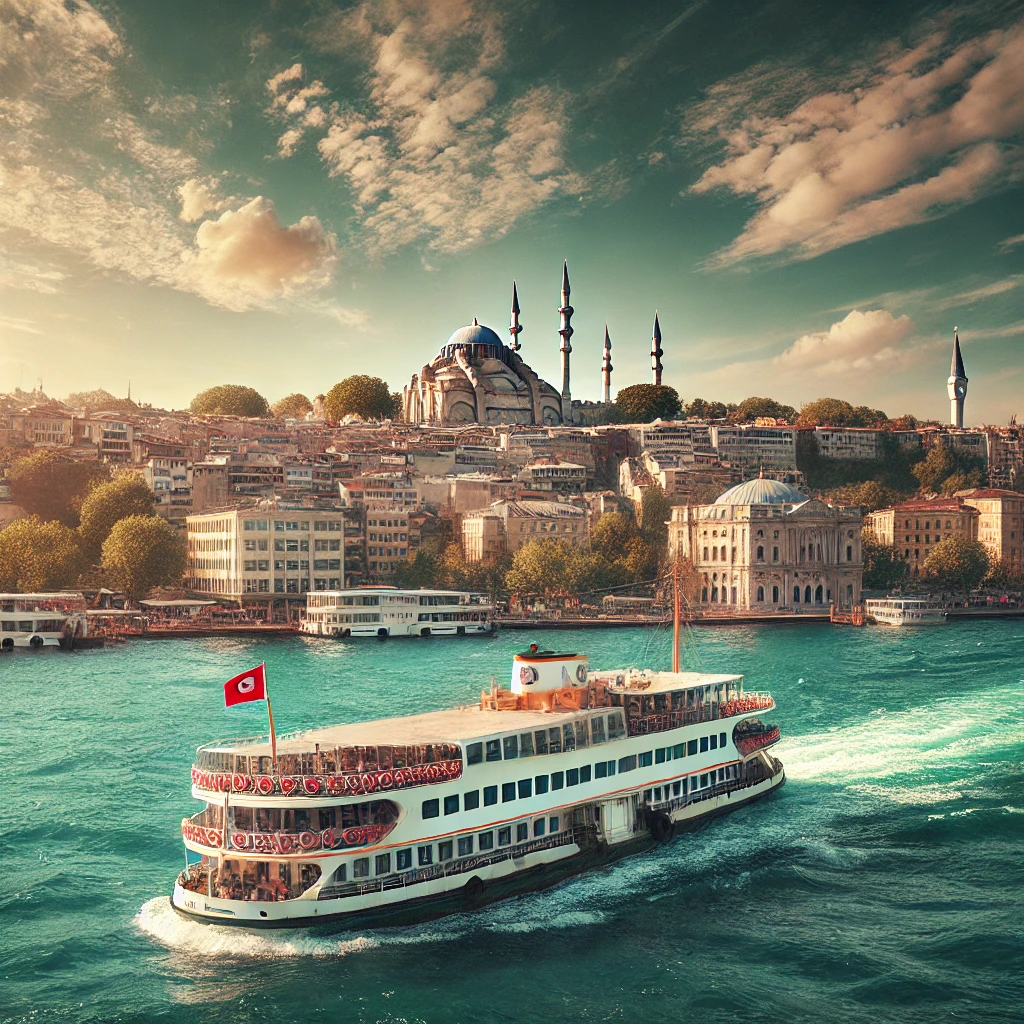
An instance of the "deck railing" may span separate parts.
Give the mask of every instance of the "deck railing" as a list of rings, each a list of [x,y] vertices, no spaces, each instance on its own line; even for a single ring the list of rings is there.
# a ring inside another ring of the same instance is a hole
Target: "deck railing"
[[[648,715],[628,717],[628,732],[630,736],[664,732],[695,724],[701,724],[758,711],[774,709],[775,703],[769,693],[753,692],[726,702],[716,703],[707,703],[686,709],[661,712]]]
[[[778,726],[774,726],[763,731],[736,737],[735,741],[737,749],[742,756],[748,756],[756,751],[772,745],[780,739],[780,730]]]

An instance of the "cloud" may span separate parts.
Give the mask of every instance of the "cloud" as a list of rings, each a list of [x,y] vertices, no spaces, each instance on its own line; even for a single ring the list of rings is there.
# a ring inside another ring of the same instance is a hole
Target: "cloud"
[[[13,289],[34,291],[41,294],[54,294],[58,292],[58,284],[68,276],[53,266],[45,266],[30,260],[14,260],[0,254],[0,289]]]
[[[36,326],[36,322],[32,320],[11,317],[0,315],[0,331],[14,331],[34,335],[43,335],[44,332]]]
[[[935,302],[933,308],[941,310],[956,308],[973,304],[1012,291],[1024,283],[1024,274],[1017,275],[947,297]]]
[[[1005,253],[1011,251],[1018,246],[1024,243],[1024,234],[1021,234],[1009,237],[1003,240],[999,245],[1000,251]]]
[[[224,212],[218,219],[203,221],[196,234],[195,249],[186,254],[185,263],[189,278],[200,292],[219,304],[231,309],[246,309],[266,299],[285,297],[321,286],[329,280],[336,257],[336,241],[315,216],[307,216],[290,226],[282,226],[272,202],[262,197],[257,197],[237,210]]]
[[[960,332],[963,340],[975,341],[979,340],[1000,339],[1018,336],[1024,334],[1024,320],[999,327],[972,329],[968,332]]]
[[[0,175],[0,231],[8,248],[41,242],[59,248],[97,268],[198,295],[227,309],[275,308],[325,284],[335,263],[335,239],[315,217],[304,217],[292,226],[281,225],[269,199],[229,200],[218,198],[218,177],[203,174],[198,159],[188,149],[168,144],[161,135],[129,111],[130,101],[122,93],[124,47],[118,35],[95,9],[82,0],[0,0]],[[32,272],[30,260],[12,258],[0,266],[0,284],[53,292],[64,275],[58,272]],[[186,224],[199,222],[207,213],[224,211],[228,205],[241,207],[201,224],[195,234]],[[171,102],[175,115],[186,116],[191,101],[180,96]],[[145,101],[166,122],[173,119],[158,99]]]
[[[1018,135],[1024,130],[1024,24],[950,46],[943,32],[935,32],[914,49],[886,48],[869,69],[850,75],[840,88],[823,91],[802,74],[785,83],[776,77],[760,85],[769,92],[757,98],[758,80],[749,74],[715,87],[688,115],[684,131],[690,137],[714,130],[725,145],[726,157],[709,167],[691,189],[698,194],[720,189],[755,199],[760,208],[736,239],[710,261],[719,267],[775,253],[803,259],[901,227],[933,219],[1004,185],[1024,167]],[[808,98],[791,106],[795,89]],[[788,112],[771,112],[774,103]]]
[[[915,329],[912,321],[905,315],[895,318],[886,310],[879,309],[863,312],[854,309],[841,321],[832,324],[829,330],[804,334],[773,361],[779,369],[813,373],[817,376],[838,376],[855,372],[875,370],[900,361],[904,356],[895,347]]]
[[[436,251],[455,252],[501,236],[521,219],[557,197],[578,194],[586,187],[582,176],[570,170],[565,156],[569,95],[560,89],[540,85],[498,101],[504,50],[498,15],[469,2],[383,4],[367,1],[317,28],[317,46],[354,52],[368,65],[367,93],[363,102],[325,103],[325,88],[296,63],[266,82],[273,99],[268,111],[288,124],[278,143],[279,156],[291,155],[309,131],[318,133],[318,152],[330,176],[343,180],[349,187],[358,217],[375,251],[392,251],[421,240]]]

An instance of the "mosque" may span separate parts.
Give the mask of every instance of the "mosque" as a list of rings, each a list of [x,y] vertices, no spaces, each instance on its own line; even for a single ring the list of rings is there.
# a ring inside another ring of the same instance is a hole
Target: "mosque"
[[[570,365],[573,307],[569,304],[570,288],[567,263],[563,263],[559,313],[561,388],[544,381],[521,357],[518,288],[513,283],[509,344],[505,344],[496,332],[476,320],[452,334],[435,358],[413,377],[402,393],[402,417],[406,422],[444,426],[470,424],[572,425],[590,421],[611,403],[611,343],[606,325],[602,364],[602,402],[574,402],[571,397]],[[656,315],[652,355],[655,383],[661,384],[661,334]]]

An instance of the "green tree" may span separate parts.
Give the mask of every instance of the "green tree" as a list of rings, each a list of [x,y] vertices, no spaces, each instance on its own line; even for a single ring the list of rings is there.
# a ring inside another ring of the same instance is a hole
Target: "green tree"
[[[138,405],[129,398],[118,398],[103,389],[97,389],[92,391],[72,393],[64,400],[64,404],[73,409],[81,410],[88,408],[99,411],[120,413],[129,415],[139,411]]]
[[[622,422],[647,423],[658,419],[669,420],[675,418],[681,412],[681,405],[678,394],[674,388],[665,385],[640,384],[627,387],[619,391],[614,403],[618,414]]]
[[[568,592],[566,568],[569,557],[569,545],[565,542],[546,539],[528,542],[514,553],[511,568],[506,575],[506,586],[511,592],[522,595],[535,594],[564,594]]]
[[[658,576],[660,548],[643,536],[636,536],[629,541],[621,558],[615,563],[625,578],[625,582],[636,584],[649,583]]]
[[[867,588],[888,590],[900,585],[906,580],[909,570],[907,562],[901,558],[895,548],[880,544],[872,537],[865,536],[862,540],[862,549],[864,560],[863,586]]]
[[[230,415],[249,418],[267,416],[270,410],[266,399],[252,388],[231,384],[212,387],[201,392],[194,397],[190,405],[190,412],[194,415]]]
[[[687,418],[702,420],[712,420],[725,418],[727,414],[727,408],[725,404],[720,402],[709,402],[701,398],[696,398],[685,407],[684,413]]]
[[[78,513],[83,498],[93,483],[108,477],[107,467],[101,463],[76,461],[48,450],[43,450],[31,456],[16,460],[12,465],[8,475],[12,501],[31,514],[35,514],[45,521],[56,520],[67,526],[76,526],[79,520]]]
[[[969,591],[977,588],[990,572],[990,562],[985,547],[978,541],[970,540],[965,537],[955,535],[946,538],[935,547],[924,563],[924,573],[944,588],[957,591]]]
[[[422,587],[431,588],[437,586],[436,580],[438,569],[436,557],[421,549],[416,554],[414,559],[398,563],[394,576],[394,583],[397,587],[405,589],[413,589]]]
[[[937,444],[930,449],[925,457],[913,467],[913,474],[919,480],[922,491],[939,493],[950,495],[957,491],[983,485],[986,479],[984,459],[956,447]]]
[[[280,418],[301,418],[313,410],[312,402],[304,395],[300,393],[293,393],[277,401],[272,407],[273,416]]]
[[[867,407],[854,408],[849,402],[832,398],[822,398],[802,406],[797,423],[802,426],[858,427],[884,425],[887,421],[885,414],[879,410],[872,410]]]
[[[172,585],[178,583],[185,569],[186,555],[184,542],[166,521],[156,516],[133,515],[116,522],[102,546],[102,565],[115,585],[121,589],[133,604],[155,587]]]
[[[793,407],[782,404],[772,399],[764,397],[750,397],[739,403],[732,418],[738,423],[747,423],[752,422],[758,418],[772,418],[784,420],[790,423],[795,423],[797,416],[797,412]]]
[[[640,531],[646,541],[655,546],[659,553],[663,552],[667,544],[668,529],[667,524],[671,516],[671,506],[659,483],[643,489],[640,510]]]
[[[30,516],[13,522],[0,532],[0,589],[9,592],[46,592],[60,590],[74,585],[88,564],[81,550],[76,532],[58,521],[43,522],[38,516]]]
[[[144,479],[138,475],[125,473],[109,481],[96,485],[86,496],[82,503],[79,530],[84,552],[92,561],[97,561],[101,554],[103,544],[116,522],[129,516],[152,516],[155,511],[155,499]]]
[[[349,377],[334,385],[327,394],[324,401],[325,412],[329,420],[338,422],[348,415],[358,415],[364,419],[374,419],[379,420],[392,417],[396,414],[395,402],[386,382],[379,378],[362,375]]]
[[[639,534],[638,527],[631,517],[619,512],[609,512],[602,515],[596,522],[591,531],[591,547],[612,562],[622,555],[628,542]]]
[[[884,486],[874,479],[860,483],[850,484],[830,489],[825,496],[828,502],[835,505],[860,506],[866,513],[896,504],[904,498],[904,492]]]

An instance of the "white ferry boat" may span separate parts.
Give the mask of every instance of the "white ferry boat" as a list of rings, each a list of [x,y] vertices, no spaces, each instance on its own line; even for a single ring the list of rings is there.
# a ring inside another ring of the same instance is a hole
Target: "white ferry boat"
[[[865,613],[874,618],[877,623],[896,626],[907,625],[927,625],[947,622],[947,608],[943,605],[924,599],[902,598],[887,598],[883,599],[866,599],[865,604]]]
[[[312,592],[308,594],[305,615],[300,621],[300,630],[307,634],[340,638],[460,635],[479,635],[493,632],[492,606],[486,594],[440,590],[404,590],[392,587],[369,587],[350,590]]]
[[[770,793],[784,783],[783,765],[769,753],[780,732],[761,718],[776,707],[769,694],[744,692],[742,676],[684,672],[590,671],[586,655],[540,652],[534,648],[513,658],[510,688],[490,687],[476,705],[418,715],[317,729],[277,741],[276,763],[267,739],[220,742],[200,747],[192,771],[192,792],[205,808],[181,823],[188,865],[174,884],[172,903],[179,912],[204,922],[252,927],[293,927],[330,923],[347,927],[406,924],[469,909],[539,888],[652,845]]]
[[[69,645],[75,638],[87,636],[86,603],[81,593],[56,592],[28,594],[0,594],[0,649],[58,647]]]

